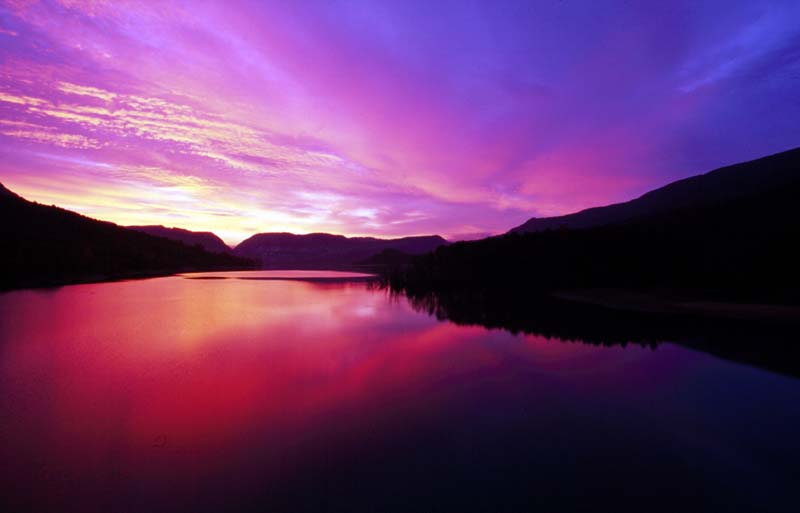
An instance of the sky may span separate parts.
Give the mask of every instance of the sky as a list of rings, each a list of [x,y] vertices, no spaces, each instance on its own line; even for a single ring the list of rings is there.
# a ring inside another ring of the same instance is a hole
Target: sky
[[[214,231],[232,245],[259,231],[322,232],[389,237],[438,233],[454,241],[501,233],[533,217],[550,216],[629,199],[674,180],[800,145],[800,1],[580,1],[358,0],[258,1],[0,0],[0,182],[24,197],[124,225],[153,224]]]

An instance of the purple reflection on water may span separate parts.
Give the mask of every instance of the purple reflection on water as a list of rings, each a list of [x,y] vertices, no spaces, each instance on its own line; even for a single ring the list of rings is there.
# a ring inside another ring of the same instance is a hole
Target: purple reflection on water
[[[598,504],[633,510],[648,504],[652,511],[690,505],[747,510],[759,504],[774,512],[790,505],[798,443],[800,382],[667,344],[656,348],[595,346],[456,325],[416,312],[407,302],[357,282],[191,280],[179,276],[138,281],[70,286],[51,291],[20,291],[0,294],[0,452],[3,502],[15,511],[329,510],[333,511],[518,510],[546,504],[572,509]]]

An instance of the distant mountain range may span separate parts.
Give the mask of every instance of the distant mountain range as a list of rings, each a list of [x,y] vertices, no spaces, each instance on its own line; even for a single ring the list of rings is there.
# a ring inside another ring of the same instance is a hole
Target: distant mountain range
[[[800,299],[800,244],[800,219],[796,206],[800,191],[800,148],[764,158],[731,166],[669,184],[628,202],[590,209],[564,216],[530,220],[505,235],[476,241],[451,244],[438,235],[384,239],[323,234],[260,233],[249,238],[232,250],[215,234],[154,226],[120,227],[53,206],[44,206],[24,199],[0,185],[0,287],[32,286],[198,270],[245,268],[339,268],[359,265],[395,268],[391,278],[394,287],[418,292],[443,287],[510,287],[538,291],[592,287],[648,287],[691,288],[723,294],[744,290],[764,295],[780,290],[779,297]]]
[[[617,223],[674,210],[725,203],[735,199],[764,192],[788,184],[796,183],[798,179],[798,161],[800,157],[800,148],[770,156],[725,167],[677,181],[649,192],[638,198],[622,203],[588,209],[562,216],[531,219],[509,231],[516,233],[536,232],[551,229],[568,228],[573,229],[588,228]]]
[[[262,233],[253,236],[239,244],[234,250],[235,255],[257,261],[263,268],[284,268],[337,267],[350,266],[370,258],[388,249],[412,255],[427,253],[448,242],[438,235],[397,238],[398,239],[381,239],[369,237],[348,237],[323,233],[300,235],[288,233]]]
[[[349,237],[325,233],[300,234],[284,233],[262,233],[254,235],[242,242],[233,249],[229,248],[216,234],[209,232],[196,232],[178,228],[169,228],[162,226],[129,226],[130,229],[181,242],[189,246],[199,246],[207,251],[215,253],[228,253],[252,260],[263,268],[339,268],[357,265],[371,266],[377,268],[403,261],[407,261],[414,256],[431,251],[448,242],[440,236],[422,236],[391,239],[383,239],[368,237]]]
[[[667,185],[630,202],[598,208],[556,218],[534,219],[504,235],[476,241],[455,243],[414,259],[410,265],[396,269],[386,276],[391,287],[417,297],[449,291],[451,297],[466,298],[487,290],[531,294],[584,289],[636,289],[644,291],[663,291],[683,297],[713,298],[726,301],[800,303],[800,215],[797,208],[800,195],[800,149],[793,150],[721,169]]]
[[[199,247],[121,227],[112,223],[95,220],[54,206],[47,206],[28,201],[10,191],[0,184],[0,240],[2,244],[0,251],[0,289],[31,286],[46,286],[70,283],[166,274],[175,272],[249,268],[254,264],[250,261],[228,254],[211,253]]]
[[[227,253],[231,252],[231,248],[226,245],[222,239],[212,232],[196,232],[174,227],[166,227],[158,225],[150,225],[146,226],[128,226],[127,228],[156,236],[178,241],[188,246],[194,246],[198,245],[207,251],[213,253]]]
[[[380,239],[368,237],[347,237],[322,233],[299,235],[284,233],[265,233],[254,235],[231,250],[216,234],[161,226],[138,226],[122,227],[112,223],[92,219],[70,211],[25,200],[0,184],[0,240],[4,241],[0,256],[0,289],[31,286],[43,286],[189,271],[253,268],[333,268],[352,267],[387,250],[393,251],[407,260],[411,256],[431,251],[448,242],[439,236],[410,237],[394,239]],[[378,257],[369,263],[373,268],[387,265]]]

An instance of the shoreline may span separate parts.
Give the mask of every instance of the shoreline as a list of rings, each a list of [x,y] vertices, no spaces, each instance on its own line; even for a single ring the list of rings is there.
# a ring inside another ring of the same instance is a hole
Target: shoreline
[[[326,283],[343,282],[367,282],[376,280],[379,275],[360,272],[365,276],[339,277],[263,277],[193,276],[191,274],[272,271],[325,271],[344,272],[340,269],[292,269],[288,268],[282,269],[268,268],[264,269],[244,268],[223,268],[221,269],[182,269],[166,271],[145,271],[112,276],[97,275],[47,281],[28,281],[9,286],[0,286],[0,294],[24,290],[38,290],[57,289],[65,286],[119,282],[176,276],[191,280],[209,280],[232,279],[250,281],[300,281]]]
[[[249,268],[200,269],[182,268],[182,269],[154,271],[145,271],[125,273],[111,276],[103,275],[91,275],[61,279],[45,280],[35,280],[21,281],[12,285],[0,285],[0,294],[10,292],[24,290],[37,290],[56,289],[65,286],[115,282],[156,278],[180,275],[184,273],[201,272],[223,272],[253,270]]]
[[[572,302],[593,305],[611,309],[633,312],[675,315],[708,317],[733,320],[800,323],[800,305],[791,305],[756,303],[739,303],[671,297],[652,292],[645,292],[622,289],[579,289],[556,292],[550,295],[557,299]]]

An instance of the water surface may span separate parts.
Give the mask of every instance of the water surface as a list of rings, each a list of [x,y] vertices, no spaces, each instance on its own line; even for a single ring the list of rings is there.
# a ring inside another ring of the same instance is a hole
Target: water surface
[[[800,380],[671,344],[604,346],[453,324],[415,309],[407,300],[334,275],[284,275],[303,280],[259,280],[236,274],[210,273],[205,280],[184,276],[0,293],[0,494],[6,511],[496,511],[563,510],[666,511],[677,510],[796,511],[800,421]]]
[[[365,280],[374,277],[374,275],[360,272],[321,270],[250,270],[246,271],[210,272],[185,273],[180,276],[191,279],[225,279],[278,280],[296,280],[311,281],[334,280],[340,281],[343,280],[352,281]]]

